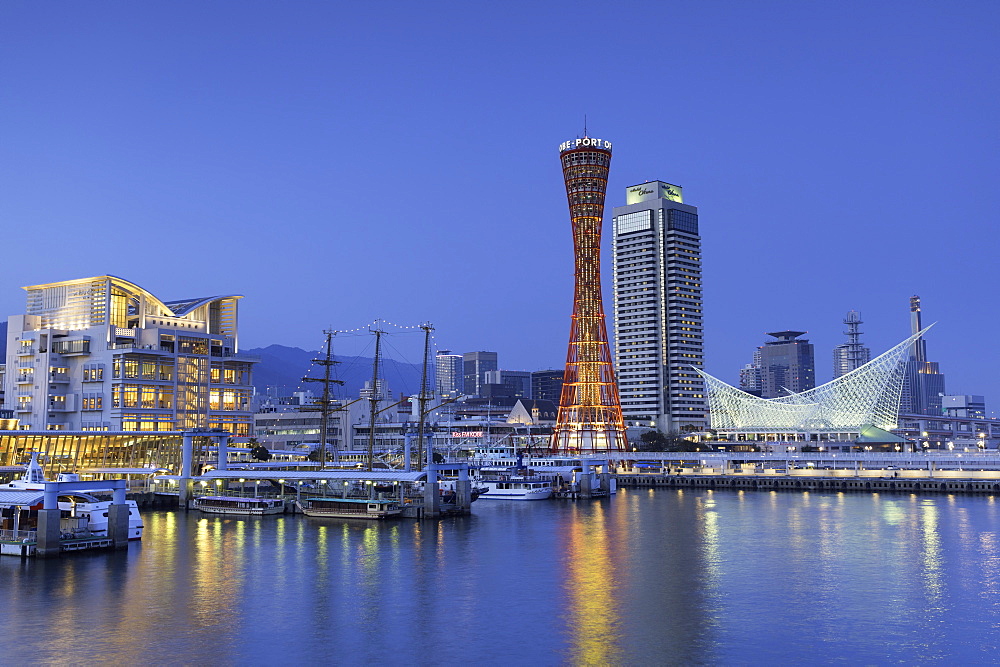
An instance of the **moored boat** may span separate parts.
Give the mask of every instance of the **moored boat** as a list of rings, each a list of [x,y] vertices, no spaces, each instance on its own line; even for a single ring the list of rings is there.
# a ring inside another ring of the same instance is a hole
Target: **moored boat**
[[[58,497],[58,507],[61,511],[61,517],[68,519],[85,519],[85,524],[80,527],[94,535],[107,535],[108,527],[108,516],[112,501],[99,499],[89,493],[75,492],[61,492]],[[32,491],[43,492],[47,481],[37,460],[37,453],[33,452],[30,460],[21,479],[13,481],[0,487],[0,491]],[[126,504],[129,509],[129,519],[127,533],[129,540],[141,540],[144,528],[136,501],[127,499]],[[58,481],[79,482],[79,475],[63,473],[59,475]],[[100,482],[95,482],[95,492],[100,492]]]
[[[193,507],[204,513],[235,515],[259,515],[280,514],[286,512],[285,500],[272,498],[241,497],[231,496],[203,496],[196,498],[193,502]]]
[[[498,479],[481,478],[476,480],[476,485],[483,490],[479,496],[480,499],[533,500],[544,500],[550,498],[553,492],[552,481],[541,479],[536,477],[506,476]]]
[[[298,500],[296,504],[303,513],[311,517],[378,519],[399,518],[402,514],[402,508],[398,501],[392,500],[345,498],[322,497],[311,497]]]

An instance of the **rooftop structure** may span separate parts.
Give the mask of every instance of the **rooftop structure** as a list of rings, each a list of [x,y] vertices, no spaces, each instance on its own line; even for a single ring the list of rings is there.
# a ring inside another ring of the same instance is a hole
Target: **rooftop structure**
[[[853,370],[870,361],[871,357],[870,350],[860,342],[861,333],[860,328],[862,321],[858,312],[852,310],[847,313],[843,321],[848,330],[843,333],[849,338],[847,342],[836,346],[833,351],[833,377],[837,378]]]

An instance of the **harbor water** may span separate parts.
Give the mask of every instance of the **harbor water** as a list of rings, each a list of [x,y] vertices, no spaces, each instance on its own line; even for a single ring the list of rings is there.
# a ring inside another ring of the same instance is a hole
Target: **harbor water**
[[[177,512],[146,512],[144,539],[126,551],[77,554],[57,560],[0,558],[0,583],[5,609],[0,621],[0,654],[6,664],[206,664],[221,665],[364,664],[455,665],[918,663],[995,662],[1000,632],[1000,503],[994,497],[644,489],[622,489],[616,497],[594,502],[478,501],[472,515],[437,521],[364,522],[288,515],[240,518]]]

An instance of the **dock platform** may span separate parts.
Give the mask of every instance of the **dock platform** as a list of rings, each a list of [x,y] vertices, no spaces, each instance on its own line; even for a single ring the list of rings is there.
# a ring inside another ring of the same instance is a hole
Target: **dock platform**
[[[897,478],[893,477],[873,478],[814,478],[799,476],[757,475],[677,475],[621,474],[617,478],[619,486],[630,488],[703,488],[707,489],[804,491],[881,492],[944,494],[1000,494],[1000,480],[919,478]]]

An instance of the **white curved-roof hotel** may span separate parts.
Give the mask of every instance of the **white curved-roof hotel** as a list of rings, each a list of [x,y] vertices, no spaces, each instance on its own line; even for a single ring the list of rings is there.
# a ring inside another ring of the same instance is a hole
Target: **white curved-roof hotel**
[[[165,301],[123,278],[107,275],[26,287],[26,314],[9,317],[6,347],[5,402],[19,420],[21,429],[83,431],[179,431],[197,428],[221,428],[238,437],[249,437],[252,420],[250,409],[252,358],[239,355],[237,338],[238,294]]]

